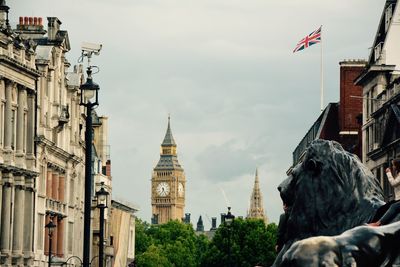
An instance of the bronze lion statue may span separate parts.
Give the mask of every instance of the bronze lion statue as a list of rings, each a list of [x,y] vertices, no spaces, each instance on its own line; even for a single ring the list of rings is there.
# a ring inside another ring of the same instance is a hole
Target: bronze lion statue
[[[288,207],[285,237],[285,244],[277,257],[273,266],[281,266],[282,256],[295,241],[315,236],[331,236],[338,235],[347,230],[368,222],[373,218],[378,209],[385,204],[382,190],[378,182],[373,175],[360,161],[357,156],[345,151],[340,144],[334,141],[320,140],[315,140],[309,146],[304,156],[303,161],[295,167],[289,177],[278,186],[283,203]]]
[[[340,235],[336,236],[318,236],[305,239],[295,242],[288,250],[283,257],[281,267],[377,267],[386,267],[393,266],[399,254],[400,222],[396,222],[391,224],[380,227],[359,226],[346,231]]]

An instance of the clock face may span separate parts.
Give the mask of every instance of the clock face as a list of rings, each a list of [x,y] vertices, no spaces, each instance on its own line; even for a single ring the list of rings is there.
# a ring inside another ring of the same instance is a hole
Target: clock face
[[[184,195],[184,187],[182,183],[179,183],[178,186],[178,193],[179,197],[183,197]]]
[[[156,189],[157,194],[160,196],[164,197],[168,195],[170,191],[170,189],[168,183],[164,182],[160,182],[162,183],[159,183]]]

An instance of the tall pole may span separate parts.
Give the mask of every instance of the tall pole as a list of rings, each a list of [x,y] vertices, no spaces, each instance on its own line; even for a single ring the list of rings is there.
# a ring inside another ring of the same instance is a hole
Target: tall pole
[[[51,267],[52,249],[52,232],[51,234],[49,229],[49,254],[48,267]]]
[[[230,227],[232,226],[228,226],[228,267],[232,267],[231,260],[231,231]]]
[[[320,55],[321,63],[320,61],[321,67],[320,65],[321,71],[321,86],[321,97],[320,101],[321,107],[320,105],[321,113],[324,109],[324,102],[323,104],[324,98],[324,79],[323,62],[323,47],[322,30],[322,25],[321,28],[321,32],[320,30],[321,38],[321,46],[320,44],[321,50],[321,57]]]
[[[85,144],[86,151],[85,154],[85,194],[84,217],[84,231],[83,260],[83,267],[90,267],[90,255],[91,233],[91,212],[92,190],[92,115],[92,105],[89,100],[86,106],[87,110],[86,119]]]
[[[104,213],[105,207],[100,207],[100,236],[99,253],[99,267],[103,267],[104,261]]]

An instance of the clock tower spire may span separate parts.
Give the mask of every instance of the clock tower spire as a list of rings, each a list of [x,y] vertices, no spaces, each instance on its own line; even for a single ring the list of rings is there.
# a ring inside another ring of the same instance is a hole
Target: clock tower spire
[[[160,224],[176,219],[180,220],[184,217],[185,197],[185,186],[186,180],[183,168],[178,162],[177,153],[177,146],[172,134],[170,119],[168,115],[168,124],[166,133],[161,145],[160,157],[159,161],[153,170],[151,182],[152,184],[152,213],[153,215],[152,222]]]

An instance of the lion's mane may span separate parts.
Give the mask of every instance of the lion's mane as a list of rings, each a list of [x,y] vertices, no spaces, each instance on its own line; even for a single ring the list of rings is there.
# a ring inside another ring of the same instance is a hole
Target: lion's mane
[[[295,241],[313,236],[325,235],[329,236],[340,234],[346,230],[367,222],[373,217],[377,209],[384,204],[382,190],[374,176],[360,161],[357,156],[347,152],[336,141],[316,140],[310,144],[302,161],[295,167],[289,177],[281,183],[278,189],[280,191],[283,202],[289,207],[286,231],[286,244],[280,255]]]

